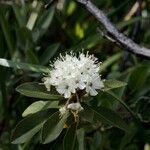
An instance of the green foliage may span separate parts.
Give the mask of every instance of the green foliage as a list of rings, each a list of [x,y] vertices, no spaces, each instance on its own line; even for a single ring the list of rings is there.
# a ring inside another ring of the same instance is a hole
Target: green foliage
[[[104,88],[102,88],[102,91],[107,91],[112,89],[119,88],[127,85],[125,84],[127,83],[115,80],[106,80],[104,83]]]
[[[12,61],[0,58],[0,65],[5,67],[9,67],[17,69],[29,70],[30,71],[36,72],[49,73],[49,69],[45,67],[37,65],[22,63],[14,62]]]
[[[45,144],[50,142],[56,139],[59,135],[63,129],[64,126],[67,118],[68,116],[67,114],[65,115],[60,119],[60,114],[61,113],[57,112],[49,118],[44,124],[42,129],[42,133],[41,137],[42,139],[42,143],[44,143]]]
[[[29,117],[26,118],[21,121],[16,127],[13,132],[12,137],[12,143],[16,144],[19,143],[24,143],[30,140],[41,128],[45,120],[52,114],[57,110],[50,109],[46,109],[48,110],[44,110],[29,116]]]
[[[123,49],[119,49],[116,45],[103,38],[99,32],[98,34],[97,28],[103,29],[94,17],[72,0],[66,0],[63,9],[59,8],[60,1],[37,0],[31,1],[19,0],[13,1],[0,1],[0,150],[58,150],[142,150],[140,149],[148,150],[150,146],[150,128],[149,130],[150,119],[150,62],[144,58],[139,57],[132,54],[124,54]],[[40,84],[44,74],[49,74],[50,70],[49,63],[59,56],[60,53],[64,54],[72,50],[75,52],[81,52],[83,48],[84,52],[89,51],[90,54],[94,54],[102,63],[99,71],[102,75],[102,79],[106,79],[104,88],[100,90],[98,95],[94,97],[83,97],[82,104],[84,111],[80,112],[77,118],[70,110],[65,116],[61,117],[59,111],[60,106],[66,102],[52,87],[50,92],[47,92],[45,86]],[[143,1],[142,8],[142,17],[135,14],[127,20],[124,19],[134,4],[134,2],[127,0],[123,2],[118,0],[109,0],[103,1],[95,0],[94,3],[103,9],[120,30],[140,44],[149,47],[150,32],[149,29],[149,16],[150,12],[149,1]],[[135,28],[140,21],[141,23],[141,29],[135,34]],[[49,7],[44,7],[49,3]]]
[[[39,111],[50,108],[58,108],[58,102],[56,101],[50,102],[52,101],[37,101],[33,103],[25,109],[25,110],[22,114],[23,117],[25,117],[32,114],[37,113]]]
[[[127,125],[118,114],[113,111],[112,110],[105,107],[96,107],[96,109],[94,105],[94,107],[91,107],[85,104],[83,104],[84,110],[85,108],[84,115],[85,119],[86,119],[92,123],[98,122],[102,122],[103,121],[111,125],[113,125],[123,130],[128,131],[128,129]],[[88,115],[87,117],[86,111],[88,111],[88,113],[92,114],[92,118],[91,119]]]
[[[64,128],[66,121],[68,117],[68,114],[64,115],[61,119],[59,114],[61,113],[57,112],[50,116],[49,108],[53,113],[54,111],[54,107],[58,109],[58,103],[53,104],[52,108],[52,104],[47,101],[38,101],[33,103],[23,112],[22,116],[24,117],[29,116],[21,121],[16,127],[12,135],[12,139],[14,144],[21,143],[25,143],[29,141],[40,129],[41,131],[41,136],[40,134],[41,140],[41,142],[45,144],[51,142],[57,138],[61,133]],[[109,109],[104,107],[97,107],[97,108],[89,106],[83,103],[84,113],[83,118],[87,115],[86,111],[90,111],[90,114],[94,114],[91,122],[90,123],[92,124],[96,122],[101,122],[103,121],[107,123],[115,126],[123,130],[128,131],[126,123],[116,114],[116,113]],[[37,83],[24,83],[16,88],[17,91],[22,94],[26,96],[31,97],[42,99],[55,100],[61,100],[61,96],[52,95],[47,92],[46,93],[46,88],[41,85]],[[76,125],[71,125],[66,132],[66,134],[64,138],[64,145],[65,149],[69,149],[71,145],[67,145],[68,141],[68,139],[73,138],[71,141],[74,143],[70,144],[73,145],[71,149],[74,149],[75,143],[75,141],[77,141],[77,123],[71,123],[76,124]],[[110,89],[121,87],[127,85],[123,82],[122,82],[115,80],[109,80],[104,82],[107,84],[105,92],[106,91]],[[47,115],[51,117],[47,119]],[[74,136],[69,138],[68,137],[68,136]],[[88,120],[92,118],[88,118],[87,122]],[[76,128],[76,130],[73,129]]]
[[[63,148],[66,150],[73,150],[78,149],[77,144],[77,123],[73,123],[67,130],[64,138],[63,144]]]
[[[17,91],[22,94],[29,97],[37,98],[42,99],[57,100],[63,97],[59,95],[52,94],[52,92],[47,92],[45,87],[43,86],[45,85],[41,85],[38,83],[25,83],[20,85],[16,88],[16,92]]]

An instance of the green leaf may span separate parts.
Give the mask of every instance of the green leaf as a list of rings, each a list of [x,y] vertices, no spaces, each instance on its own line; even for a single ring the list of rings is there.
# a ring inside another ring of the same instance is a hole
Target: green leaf
[[[16,19],[20,27],[22,27],[26,25],[26,22],[25,19],[27,18],[25,17],[25,13],[24,13],[25,10],[24,7],[23,7],[20,9],[19,5],[16,5],[15,3],[12,4],[12,9],[13,9]],[[20,11],[21,10],[21,11]],[[21,13],[22,12],[22,13]]]
[[[55,9],[56,8],[52,6],[51,8],[43,12],[41,17],[38,19],[36,25],[35,23],[35,27],[33,31],[34,31],[33,34],[34,39],[35,37],[35,41],[37,41],[39,37],[40,37],[46,32],[52,21],[54,15]]]
[[[102,143],[102,133],[98,130],[96,131],[95,132],[93,136],[93,140],[90,147],[91,148],[94,150],[96,149],[97,150],[101,147]]]
[[[33,114],[41,110],[42,110],[42,109],[45,105],[47,102],[43,101],[39,101],[32,103],[29,107],[28,106],[24,112],[23,111],[22,117],[25,117],[29,115],[29,114]]]
[[[101,121],[99,122],[103,121],[109,124],[117,127],[125,131],[128,131],[128,127],[126,123],[123,120],[117,113],[112,110],[105,107],[99,106],[101,107],[95,107],[95,106],[93,107],[88,105],[84,103],[82,103],[83,108],[84,107],[85,114],[86,116],[86,111],[91,111],[91,113],[94,113],[93,119],[89,118],[88,121],[92,122],[90,123],[97,121],[95,122],[99,121],[97,122]],[[87,120],[87,117],[86,118]]]
[[[41,64],[43,64],[43,65],[49,62],[49,61],[54,55],[58,49],[60,45],[59,43],[55,43],[55,44],[50,45],[44,52],[42,56],[41,55],[40,60]]]
[[[54,108],[58,108],[58,101],[51,101],[53,102],[49,101],[37,101],[31,104],[31,105],[26,108],[22,115],[22,117],[26,117],[27,116],[38,112],[39,111],[44,110],[42,109]]]
[[[125,149],[126,145],[129,145],[127,144],[132,143],[133,138],[136,136],[138,129],[134,124],[130,124],[132,125],[129,125],[129,132],[126,132],[124,136],[121,140],[119,148],[119,150],[121,150]]]
[[[46,67],[38,65],[36,65],[25,63],[16,62],[9,60],[1,58],[0,59],[0,66],[9,67],[17,69],[27,70],[35,72],[48,73],[51,71]]]
[[[119,11],[122,9],[128,4],[129,0],[125,1],[124,0],[121,4],[116,7],[115,8],[115,9],[110,10],[107,14],[108,17],[112,17],[112,16],[117,14],[118,13],[119,15]]]
[[[130,76],[129,81],[129,88],[130,88],[132,92],[136,90],[139,90],[144,84],[149,74],[149,66],[145,66],[147,65],[143,66],[139,66],[134,69]]]
[[[39,62],[38,58],[37,58],[36,54],[32,49],[28,49],[26,52],[27,62],[34,64],[38,64]]]
[[[81,51],[83,49],[90,49],[91,48],[101,41],[101,37],[100,37],[99,33],[92,35],[87,38],[83,40],[75,46],[70,48],[71,50],[75,50],[77,53],[77,51]]]
[[[106,70],[106,68],[113,64],[115,62],[116,62],[121,58],[122,54],[123,53],[118,53],[110,57],[101,64],[100,67],[99,71],[100,73]]]
[[[47,109],[42,111],[41,111],[32,115],[31,115],[28,117],[24,119],[20,122],[18,124],[14,130],[12,134],[12,136],[11,140],[13,144],[25,143],[26,142],[32,138],[41,128],[45,120],[54,113],[55,113],[57,109]]]
[[[121,105],[122,103],[122,105],[132,116],[134,118],[136,122],[139,122],[135,113],[131,110],[129,106],[128,107],[124,101],[123,101],[111,91],[105,91],[116,99],[114,100],[117,100]]]
[[[64,138],[63,145],[64,150],[75,150],[76,149],[77,137],[77,123],[73,123],[68,129]]]
[[[41,1],[37,1],[37,2],[36,4],[34,0],[32,3],[33,8],[32,6],[32,10],[28,20],[26,26],[29,30],[33,30],[34,27],[38,17],[38,15],[40,11],[42,6],[42,2]]]
[[[147,96],[147,98],[141,98],[143,97],[139,98],[135,105],[136,111],[136,112],[138,116],[141,121],[147,123],[145,122],[149,123],[150,121],[150,114],[149,116],[150,112],[150,100]]]
[[[69,16],[73,14],[76,8],[77,4],[73,1],[72,0],[69,4],[68,8],[67,9],[67,15]]]
[[[11,57],[13,55],[14,49],[13,38],[11,33],[9,24],[7,19],[6,18],[2,9],[0,9],[0,23],[2,30],[3,31],[6,42],[7,43],[8,51]]]
[[[127,83],[121,81],[115,80],[106,80],[104,83],[104,88],[102,88],[102,91],[106,91],[117,88],[122,87],[127,85]]]
[[[125,27],[133,24],[138,21],[144,20],[145,19],[149,19],[149,17],[137,17],[139,16],[132,18],[126,21],[122,21],[117,24],[118,29],[121,29]]]
[[[60,100],[58,99],[62,98],[62,96],[54,94],[50,94],[53,92],[49,92],[45,90],[47,89],[43,86],[45,85],[39,85],[38,83],[34,82],[27,82],[29,83],[25,83],[20,85],[16,88],[16,91],[26,96],[36,98],[44,99],[55,100]]]
[[[24,27],[20,27],[22,28],[18,28],[16,31],[16,35],[17,39],[16,38],[17,41],[18,49],[22,49],[25,53],[24,54],[27,55],[29,54],[25,54],[27,53],[25,52],[29,53],[27,52],[31,49],[32,50],[34,45],[32,35],[32,33],[28,28]]]
[[[81,128],[77,130],[77,141],[78,139],[79,150],[84,150],[85,149],[84,146],[84,142],[85,132],[83,128]]]
[[[7,98],[7,94],[6,81],[7,71],[6,73],[6,68],[0,66],[0,95],[1,93],[0,98],[0,108],[1,108],[0,112],[1,114],[4,110],[5,114],[4,112],[5,116],[7,114],[8,116],[9,110],[8,112],[8,107],[6,102]]]
[[[61,113],[57,112],[51,116],[44,124],[42,130],[41,136],[42,140],[43,141],[41,142],[45,144],[51,142],[57,138],[59,136],[63,129],[67,118],[68,117],[68,113],[66,114],[61,118],[60,119],[60,114]]]

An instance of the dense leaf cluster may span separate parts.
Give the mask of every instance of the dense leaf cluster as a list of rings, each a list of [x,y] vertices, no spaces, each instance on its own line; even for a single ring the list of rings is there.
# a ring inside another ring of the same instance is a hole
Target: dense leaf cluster
[[[125,53],[115,45],[102,37],[96,28],[103,29],[99,23],[84,9],[78,5],[75,0],[66,0],[64,4],[60,5],[63,0],[56,1],[40,0],[29,1],[21,0],[7,1],[0,1],[0,150],[68,150],[142,150],[140,149],[148,150],[150,147],[150,83],[150,61],[132,54]],[[81,49],[88,50],[90,54],[94,54],[102,63],[100,72],[102,77],[106,79],[105,86],[96,97],[84,97],[82,103],[84,110],[79,113],[79,122],[76,122],[72,113],[68,113],[61,118],[58,110],[60,105],[64,104],[64,99],[55,91],[47,92],[44,86],[40,84],[43,74],[49,73],[49,61],[53,62],[56,57],[61,53],[72,51],[77,52],[81,51]],[[143,1],[141,13],[134,12],[130,17],[130,12],[136,1],[104,0],[106,1],[94,0],[95,4],[106,12],[111,21],[115,23],[118,29],[123,32],[137,42],[149,47],[150,32],[149,27],[150,24],[149,19],[150,9],[149,0]]]

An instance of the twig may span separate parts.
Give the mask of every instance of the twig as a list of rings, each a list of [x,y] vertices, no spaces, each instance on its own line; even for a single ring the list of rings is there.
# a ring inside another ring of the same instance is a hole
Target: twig
[[[87,10],[95,16],[99,22],[101,22],[107,31],[108,33],[107,35],[111,38],[115,40],[117,44],[118,42],[120,47],[120,44],[124,49],[132,53],[149,58],[150,60],[150,49],[140,46],[134,42],[129,38],[123,34],[118,31],[116,27],[112,24],[103,12],[104,11],[102,11],[95,6],[90,0],[77,0],[77,1],[85,6]]]

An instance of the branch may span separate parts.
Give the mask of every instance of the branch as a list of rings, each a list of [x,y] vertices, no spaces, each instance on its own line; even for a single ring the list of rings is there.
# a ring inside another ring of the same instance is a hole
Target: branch
[[[84,5],[89,12],[93,14],[93,16],[95,16],[99,22],[101,22],[107,31],[108,33],[108,37],[109,35],[111,39],[112,37],[116,42],[117,43],[123,47],[128,51],[135,54],[146,57],[150,59],[150,49],[140,46],[134,42],[129,38],[124,35],[125,34],[120,33],[117,29],[110,21],[103,12],[104,11],[102,11],[95,6],[90,0],[76,0],[80,3]]]

